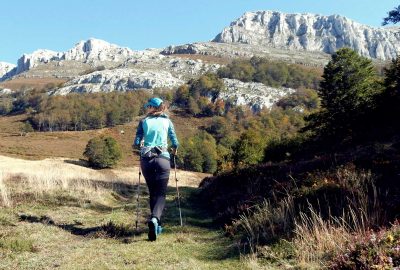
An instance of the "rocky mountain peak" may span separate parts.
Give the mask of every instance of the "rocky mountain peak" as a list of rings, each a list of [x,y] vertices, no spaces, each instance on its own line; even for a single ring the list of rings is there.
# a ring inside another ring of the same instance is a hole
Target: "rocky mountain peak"
[[[400,27],[382,28],[376,28],[361,24],[340,15],[334,15],[326,16],[307,13],[301,14],[288,14],[280,12],[270,11],[258,11],[256,12],[246,12],[241,17],[234,21],[219,34],[214,38],[213,42],[251,44],[266,47],[270,47],[293,50],[317,51],[332,54],[338,49],[344,47],[349,47],[356,51],[361,55],[382,60],[386,60],[394,58],[400,51]]]
[[[2,77],[6,77],[10,75],[12,74],[10,73],[14,73],[16,69],[16,65],[10,63],[4,62],[0,62],[0,79],[4,78]]]
[[[58,60],[62,57],[62,53],[56,52],[51,50],[43,49],[39,49],[30,54],[24,54],[18,59],[16,72],[17,74],[36,66],[42,63],[47,63],[50,61]]]
[[[98,39],[92,38],[85,41],[81,41],[76,44],[73,48],[64,53],[64,60],[86,60],[109,61],[120,61],[124,60],[128,57],[133,55],[134,53],[131,49],[118,46],[119,45],[109,43],[105,41]]]
[[[60,61],[64,60],[84,62],[91,61],[104,61],[123,62],[128,58],[134,56],[135,52],[128,48],[121,47],[99,39],[92,38],[88,40],[79,42],[71,49],[65,52],[57,52],[50,50],[39,49],[29,54],[23,54],[18,60],[17,66],[15,75],[31,69],[41,64],[47,63],[51,61]]]

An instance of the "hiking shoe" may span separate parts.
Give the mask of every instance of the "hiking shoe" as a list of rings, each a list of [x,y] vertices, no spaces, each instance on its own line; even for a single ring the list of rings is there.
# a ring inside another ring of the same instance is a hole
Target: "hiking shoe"
[[[156,218],[152,218],[149,222],[148,220],[148,229],[149,227],[148,235],[148,239],[151,241],[155,241],[157,237],[158,226],[158,222]]]
[[[163,230],[163,228],[159,225],[157,228],[157,235],[161,234]]]

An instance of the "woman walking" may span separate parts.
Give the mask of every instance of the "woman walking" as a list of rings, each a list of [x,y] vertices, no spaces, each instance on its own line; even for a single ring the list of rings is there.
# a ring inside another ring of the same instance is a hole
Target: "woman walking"
[[[168,144],[167,142],[168,136],[172,144],[172,154],[176,154],[177,148],[179,144],[173,125],[169,117],[165,114],[166,106],[160,98],[151,98],[145,105],[147,112],[147,116],[139,122],[134,140],[133,147],[140,148],[141,163],[141,167],[150,195],[150,206],[151,214],[147,223],[149,228],[148,236],[150,241],[155,241],[162,230],[161,223],[161,218],[165,205],[166,194],[170,171],[170,155],[168,151]]]

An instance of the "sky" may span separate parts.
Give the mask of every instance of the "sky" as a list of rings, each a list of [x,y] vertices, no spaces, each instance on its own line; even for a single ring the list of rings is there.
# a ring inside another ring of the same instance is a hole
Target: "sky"
[[[2,33],[0,43],[0,61],[16,64],[19,57],[24,53],[30,53],[38,49],[48,49],[56,51],[65,51],[73,47],[77,42],[91,38],[102,39],[115,44],[135,50],[141,50],[147,48],[162,48],[170,45],[174,45],[211,40],[224,28],[247,11],[270,10],[288,13],[312,13],[324,15],[340,14],[361,23],[376,27],[381,25],[383,18],[387,16],[387,12],[400,5],[400,1],[388,0],[319,0],[276,0],[272,1],[262,0],[199,0],[195,1],[185,0],[107,0],[19,0],[17,1],[3,1],[0,6],[0,28]]]

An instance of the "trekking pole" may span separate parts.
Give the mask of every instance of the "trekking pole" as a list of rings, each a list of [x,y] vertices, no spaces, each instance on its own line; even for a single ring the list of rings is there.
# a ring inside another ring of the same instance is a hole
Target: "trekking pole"
[[[176,158],[175,160],[176,155],[173,155],[174,163],[175,178],[177,194],[178,205],[180,220],[180,226],[183,226],[182,216],[180,202],[180,195],[178,186],[178,182],[176,168],[177,167],[176,164]]]
[[[136,232],[138,232],[138,222],[139,218],[140,204],[139,198],[140,196],[140,185],[141,173],[142,175],[141,170],[139,165],[139,174],[137,190],[137,194],[136,199],[137,203],[136,216],[136,220],[135,224],[136,228]]]

